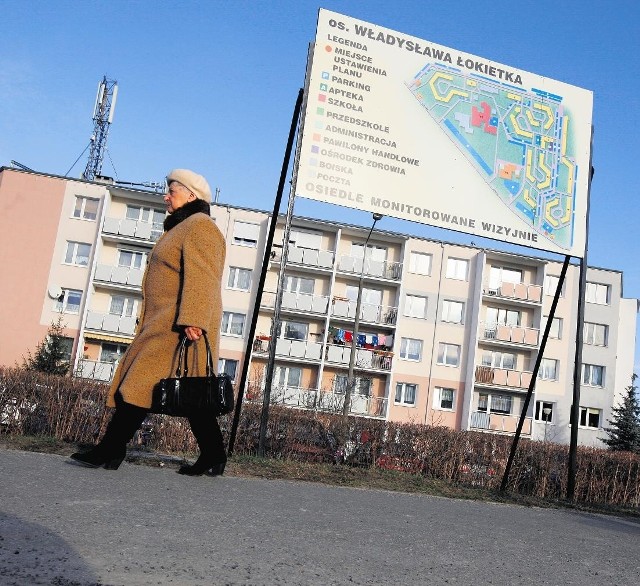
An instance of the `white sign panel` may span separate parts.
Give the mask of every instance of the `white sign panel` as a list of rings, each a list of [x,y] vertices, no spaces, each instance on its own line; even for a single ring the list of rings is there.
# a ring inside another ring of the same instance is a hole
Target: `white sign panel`
[[[593,96],[592,92],[321,9],[308,87],[295,190],[295,195],[577,257],[584,255]]]

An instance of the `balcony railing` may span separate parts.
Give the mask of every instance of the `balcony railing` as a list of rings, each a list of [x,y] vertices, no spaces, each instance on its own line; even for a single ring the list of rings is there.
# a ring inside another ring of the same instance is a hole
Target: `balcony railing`
[[[86,378],[95,379],[107,382],[111,381],[117,365],[117,363],[111,362],[105,362],[86,360],[82,360],[78,363],[78,367],[75,374],[82,378]]]
[[[470,428],[477,430],[482,430],[503,433],[515,433],[519,420],[519,416],[476,411],[471,413]],[[532,421],[530,417],[526,417],[522,429],[522,433],[526,435],[531,435]]]
[[[342,412],[344,401],[344,394],[328,391],[296,387],[286,387],[278,385],[272,387],[270,398],[272,404],[278,404],[308,410],[338,413]],[[388,398],[356,394],[352,394],[349,412],[355,415],[377,418],[386,418]],[[257,391],[248,391],[247,400],[262,403],[262,388]]]
[[[350,273],[359,275],[363,273],[365,276],[398,281],[402,278],[402,262],[397,262],[381,261],[367,258],[364,262],[363,258],[344,255],[339,260],[338,271],[345,273]],[[364,274],[363,271],[363,261],[364,263]]]
[[[333,267],[335,256],[335,252],[330,250],[322,250],[297,247],[290,244],[287,259],[287,263],[307,267],[331,270]],[[282,247],[277,245],[272,249],[270,258],[272,262],[280,262],[282,254]]]
[[[322,352],[322,343],[303,340],[295,340],[282,338],[276,340],[276,345],[275,352],[276,356],[292,358],[303,360],[321,361]],[[253,353],[269,353],[270,340],[267,337],[255,337],[253,345]]]
[[[499,342],[505,342],[525,345],[528,346],[537,347],[539,340],[539,329],[518,326],[514,326],[492,323],[484,323],[480,322],[480,338],[483,340],[489,340]]]
[[[88,311],[85,325],[86,329],[126,335],[131,336],[135,333],[136,323],[136,316],[124,317],[117,315],[100,313]]]
[[[142,269],[105,265],[97,265],[94,280],[102,282],[140,287],[142,283],[144,272]]]
[[[520,371],[516,370],[486,366],[477,366],[475,372],[475,380],[476,384],[517,389],[528,389],[530,383],[532,378],[532,373],[527,371]]]
[[[125,218],[125,219],[109,217],[104,219],[103,228],[103,233],[139,239],[154,242],[163,234],[163,224],[143,222]]]
[[[375,370],[390,371],[392,367],[393,353],[386,351],[357,348],[354,366],[360,369],[368,369]],[[342,365],[348,365],[350,361],[351,351],[351,347],[347,346],[327,344],[325,357],[327,363]]]
[[[485,288],[485,294],[493,296],[521,301],[525,301],[535,303],[541,303],[542,295],[542,286],[533,284],[521,283],[516,283],[504,281],[497,285],[491,285]]]
[[[397,320],[398,307],[384,306],[376,304],[365,303],[361,303],[360,320],[366,322],[382,325],[395,325]],[[343,317],[350,320],[354,320],[356,311],[356,302],[347,298],[337,297],[333,296],[331,313],[333,317]]]
[[[280,308],[320,315],[326,315],[329,302],[329,298],[326,296],[290,292],[284,291],[282,297],[282,304]],[[264,291],[261,302],[261,307],[272,309],[275,307],[276,292],[270,291]]]

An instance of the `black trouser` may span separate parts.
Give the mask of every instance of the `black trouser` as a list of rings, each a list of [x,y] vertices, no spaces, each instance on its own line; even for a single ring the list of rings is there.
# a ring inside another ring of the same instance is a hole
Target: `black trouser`
[[[126,453],[126,445],[133,437],[142,424],[148,413],[148,410],[125,402],[119,391],[115,396],[116,408],[111,420],[108,425],[104,435],[97,447],[109,458],[124,457]],[[187,418],[201,452],[201,456],[214,464],[226,462],[226,453],[222,434],[217,419],[211,415],[198,413]]]

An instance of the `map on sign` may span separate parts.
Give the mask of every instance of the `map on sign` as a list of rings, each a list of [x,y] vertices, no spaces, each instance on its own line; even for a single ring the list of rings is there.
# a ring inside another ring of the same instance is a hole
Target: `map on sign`
[[[562,105],[562,96],[533,88],[529,91],[472,73],[464,74],[458,69],[437,63],[429,63],[406,83],[414,96],[464,154],[505,205],[534,229],[551,240],[560,248],[570,249],[573,241],[573,220],[577,174],[578,170],[570,136],[570,112]]]

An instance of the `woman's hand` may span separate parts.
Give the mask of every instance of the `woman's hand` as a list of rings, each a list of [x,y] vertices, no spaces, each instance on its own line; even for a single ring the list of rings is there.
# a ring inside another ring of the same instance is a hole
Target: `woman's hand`
[[[196,326],[186,326],[184,330],[186,337],[191,341],[196,341],[202,336],[203,330]]]

